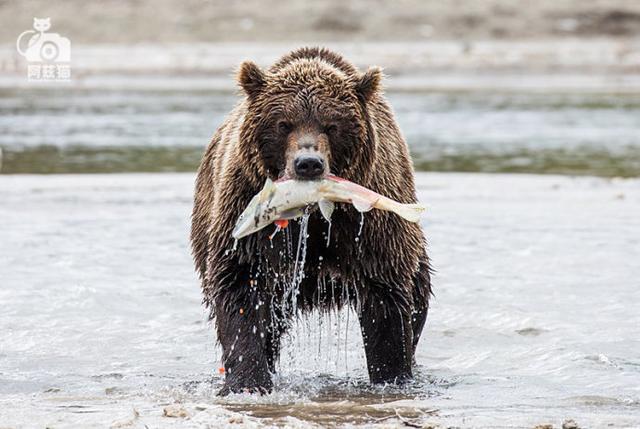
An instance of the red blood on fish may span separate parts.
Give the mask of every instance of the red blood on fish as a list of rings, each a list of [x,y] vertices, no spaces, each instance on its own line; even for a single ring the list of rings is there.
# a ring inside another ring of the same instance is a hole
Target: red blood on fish
[[[289,221],[286,219],[282,219],[284,220],[275,220],[273,223],[277,226],[283,229],[288,227]]]

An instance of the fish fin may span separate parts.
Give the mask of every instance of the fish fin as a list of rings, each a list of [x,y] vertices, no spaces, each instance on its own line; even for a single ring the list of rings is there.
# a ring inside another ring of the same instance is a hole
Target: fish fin
[[[393,211],[394,212],[406,220],[412,222],[416,223],[420,221],[421,215],[426,209],[425,205],[419,204],[399,204],[398,207],[394,208]]]
[[[359,198],[355,197],[357,198],[352,198],[352,205],[360,212],[367,212],[371,210],[375,204],[375,200],[373,203],[368,200],[361,198]]]
[[[268,200],[269,200],[275,191],[276,187],[275,183],[269,178],[267,178],[263,187],[259,194],[259,202],[264,202]]]
[[[321,199],[318,203],[319,208],[322,215],[325,219],[327,222],[331,222],[331,219],[333,211],[334,211],[335,205],[332,201],[325,199]]]

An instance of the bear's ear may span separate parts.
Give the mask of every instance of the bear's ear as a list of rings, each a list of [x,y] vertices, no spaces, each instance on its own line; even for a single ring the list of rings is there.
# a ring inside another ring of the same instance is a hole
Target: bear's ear
[[[367,102],[370,98],[381,90],[381,82],[383,75],[382,70],[378,67],[371,67],[363,74],[359,77],[356,83],[356,90],[359,96],[363,98]]]
[[[238,82],[248,96],[252,98],[259,94],[266,84],[266,77],[263,71],[254,63],[250,61],[246,61],[241,64],[237,77]]]

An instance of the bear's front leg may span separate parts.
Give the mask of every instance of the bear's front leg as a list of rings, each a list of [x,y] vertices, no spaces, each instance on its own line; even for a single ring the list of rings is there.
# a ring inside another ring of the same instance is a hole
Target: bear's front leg
[[[413,338],[411,319],[411,306],[410,295],[396,286],[387,286],[374,281],[368,281],[361,293],[361,303],[359,313],[359,317],[365,349],[369,376],[372,383],[401,383],[412,378]]]
[[[223,352],[222,360],[226,376],[224,386],[217,395],[224,396],[232,392],[269,393],[272,389],[271,373],[277,356],[279,346],[279,329],[271,324],[271,315],[268,302],[258,292],[256,287],[248,284],[243,284],[236,287],[228,287],[218,293],[215,302],[215,310],[218,338],[222,346]]]

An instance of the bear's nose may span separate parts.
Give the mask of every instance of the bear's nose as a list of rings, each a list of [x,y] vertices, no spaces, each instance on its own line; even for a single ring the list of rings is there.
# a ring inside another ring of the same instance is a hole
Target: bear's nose
[[[297,157],[294,161],[294,169],[296,174],[299,178],[308,179],[314,179],[320,177],[324,172],[324,161],[321,157],[317,155],[313,155],[305,154]]]

